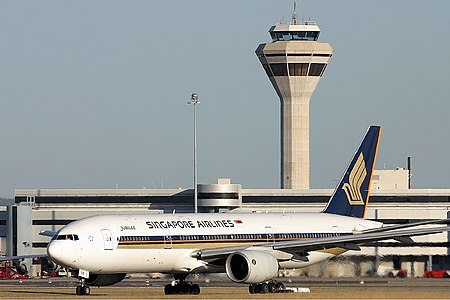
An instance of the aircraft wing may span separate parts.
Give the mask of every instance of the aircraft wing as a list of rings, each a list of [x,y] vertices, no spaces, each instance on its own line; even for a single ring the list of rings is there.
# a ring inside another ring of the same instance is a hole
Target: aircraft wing
[[[272,246],[274,250],[280,250],[290,252],[305,252],[317,250],[322,250],[330,248],[338,247],[350,250],[359,250],[359,245],[371,242],[392,239],[403,241],[413,236],[417,236],[433,234],[450,231],[450,227],[445,226],[446,227],[412,229],[383,232],[379,232],[359,233],[334,237],[324,238],[302,241],[293,241],[279,242]]]
[[[48,257],[48,254],[46,253],[44,254],[33,254],[27,255],[9,256],[0,256],[0,261],[6,261],[21,260],[29,258],[39,258]]]
[[[403,242],[409,242],[413,240],[409,237],[440,233],[450,231],[450,227],[442,226],[443,227],[410,229],[406,230],[391,230],[379,232],[357,232],[352,234],[330,237],[305,240],[285,241],[270,243],[257,244],[250,246],[244,246],[232,247],[209,249],[205,249],[194,252],[191,256],[204,260],[210,260],[224,258],[235,252],[248,249],[265,251],[270,250],[277,250],[300,255],[305,256],[311,251],[316,251],[334,248],[342,248],[348,250],[360,250],[359,246],[370,242],[393,239]]]
[[[365,230],[360,232],[361,233],[367,233],[384,232],[394,230],[402,229],[419,226],[425,225],[436,224],[450,224],[450,219],[440,219],[438,220],[430,220],[411,223],[406,224],[394,225],[389,225],[377,228]]]

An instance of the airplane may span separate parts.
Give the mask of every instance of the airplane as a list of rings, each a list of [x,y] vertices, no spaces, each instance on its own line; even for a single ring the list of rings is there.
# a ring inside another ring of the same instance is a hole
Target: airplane
[[[121,282],[129,273],[160,273],[173,275],[175,280],[164,287],[164,294],[200,294],[200,286],[186,280],[188,275],[203,273],[225,273],[235,283],[249,284],[249,293],[267,293],[285,289],[284,283],[275,281],[280,269],[303,268],[329,259],[350,250],[359,250],[364,243],[392,239],[402,242],[414,242],[410,237],[444,232],[450,230],[447,226],[425,228],[416,226],[431,224],[447,224],[449,219],[426,221],[409,224],[387,226],[380,222],[365,219],[369,197],[372,174],[375,165],[381,130],[381,126],[370,126],[324,210],[317,213],[306,212],[286,213],[228,213],[105,215],[92,216],[75,221],[55,232],[45,231],[40,234],[52,237],[47,248],[47,256],[56,264],[78,272],[79,281],[75,291],[77,295],[90,295],[90,286],[105,286]]]

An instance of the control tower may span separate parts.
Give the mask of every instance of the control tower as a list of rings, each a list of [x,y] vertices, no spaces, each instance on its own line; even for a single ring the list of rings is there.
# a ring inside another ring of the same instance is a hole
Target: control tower
[[[333,53],[332,47],[327,43],[317,42],[320,32],[319,28],[314,21],[298,22],[294,11],[291,24],[277,24],[271,27],[269,31],[273,42],[259,45],[255,52],[280,99],[281,107],[281,189],[310,189],[310,178],[309,131],[310,98],[320,80]]]

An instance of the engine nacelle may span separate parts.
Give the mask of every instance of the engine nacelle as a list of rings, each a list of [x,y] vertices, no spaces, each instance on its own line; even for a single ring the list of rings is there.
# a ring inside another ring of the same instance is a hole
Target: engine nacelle
[[[126,274],[124,273],[122,274],[90,274],[88,279],[85,281],[87,285],[96,286],[106,286],[115,284],[121,281],[125,278]]]
[[[260,283],[271,279],[277,276],[279,268],[278,260],[272,255],[266,252],[251,250],[245,250],[230,254],[226,261],[226,273],[231,280],[238,283]]]

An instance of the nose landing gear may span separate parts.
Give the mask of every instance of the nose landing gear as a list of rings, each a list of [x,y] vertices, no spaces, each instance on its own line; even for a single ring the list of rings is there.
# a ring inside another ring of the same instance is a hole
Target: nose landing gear
[[[83,295],[89,295],[90,293],[90,288],[89,286],[85,284],[85,280],[84,278],[80,278],[78,284],[76,288],[76,294],[80,296]]]
[[[76,294],[79,295],[89,295],[90,293],[90,287],[86,285],[82,286],[83,285],[78,285],[76,288]]]

